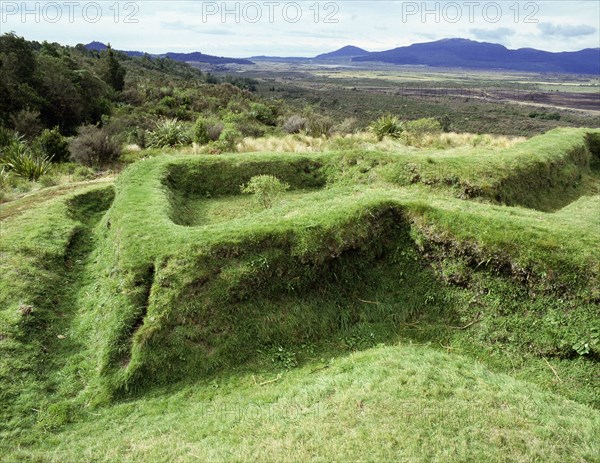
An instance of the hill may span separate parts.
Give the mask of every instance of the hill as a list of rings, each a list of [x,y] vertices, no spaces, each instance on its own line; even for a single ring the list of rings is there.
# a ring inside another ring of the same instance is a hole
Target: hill
[[[369,53],[368,55],[351,58],[355,62],[383,62],[402,65],[423,65],[437,67],[458,67],[480,69],[496,69],[538,72],[552,72],[599,75],[600,71],[600,48],[582,50],[575,52],[567,52],[553,53],[529,48],[514,50],[509,49],[502,45],[457,38],[453,38],[401,47],[386,51]]]
[[[223,57],[204,54],[200,52],[182,53],[169,52],[161,54],[149,54],[139,51],[131,51],[117,50],[120,52],[131,57],[138,57],[146,55],[162,58],[169,58],[175,61],[184,62],[199,62],[217,65],[228,64],[253,64],[250,60],[244,59]],[[101,42],[94,41],[84,46],[89,50],[100,51],[107,49],[107,45]]]
[[[361,56],[370,54],[369,52],[361,48],[349,45],[341,48],[335,51],[318,55],[313,59],[318,60],[326,60],[340,58],[349,58]]]

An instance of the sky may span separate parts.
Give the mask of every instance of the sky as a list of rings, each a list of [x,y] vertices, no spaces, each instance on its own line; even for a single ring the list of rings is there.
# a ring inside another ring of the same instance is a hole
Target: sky
[[[121,50],[137,50],[151,53],[200,51],[211,55],[242,57],[261,55],[282,56],[312,56],[348,45],[355,45],[370,51],[380,51],[416,43],[456,37],[503,44],[509,48],[535,48],[550,51],[571,51],[600,46],[600,2],[595,0],[575,1],[445,1],[431,2],[374,0],[310,1],[259,0],[255,1],[140,0],[136,1],[15,1],[1,1],[0,32],[13,32],[30,40],[57,42],[66,45],[101,41]]]

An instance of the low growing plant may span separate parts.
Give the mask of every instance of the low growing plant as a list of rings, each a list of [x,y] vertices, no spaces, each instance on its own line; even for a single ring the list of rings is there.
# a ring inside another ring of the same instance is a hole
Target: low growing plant
[[[241,192],[244,194],[252,194],[255,196],[256,202],[266,209],[271,208],[273,204],[284,192],[290,188],[288,184],[281,181],[277,178],[271,175],[259,175],[251,178],[247,185],[241,185]]]
[[[209,142],[218,140],[224,128],[224,124],[218,120],[201,117],[199,117],[194,126],[194,141],[199,144],[202,145],[208,144]]]
[[[400,137],[403,131],[402,125],[398,117],[391,115],[384,115],[375,121],[370,125],[370,129],[375,135],[379,141],[382,141],[386,136],[392,138],[396,139]]]
[[[188,145],[191,141],[183,124],[179,122],[176,118],[171,119],[165,119],[156,123],[156,127],[153,131],[149,132],[147,138],[149,147],[156,148],[172,147],[177,146]]]
[[[49,172],[51,165],[50,158],[41,153],[35,152],[22,140],[18,140],[13,142],[2,150],[2,158],[3,169],[11,172],[15,175],[31,181],[36,181],[42,176]]]
[[[408,144],[419,146],[424,140],[427,135],[440,135],[442,132],[442,126],[439,121],[434,118],[422,118],[411,121],[407,121],[403,123],[404,132],[403,137]]]

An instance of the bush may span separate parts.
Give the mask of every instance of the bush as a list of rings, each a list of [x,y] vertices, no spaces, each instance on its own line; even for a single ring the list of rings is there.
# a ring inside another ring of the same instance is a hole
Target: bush
[[[102,166],[117,160],[121,153],[121,147],[116,138],[105,128],[99,128],[94,125],[87,125],[79,128],[77,136],[73,138],[69,144],[70,159],[81,164],[91,167],[95,167]]]
[[[333,127],[333,132],[342,135],[350,134],[354,134],[359,131],[359,127],[356,118],[346,118],[340,123]]]
[[[400,137],[403,131],[402,125],[398,117],[391,115],[384,115],[375,121],[370,125],[370,129],[375,135],[380,142],[387,136],[396,139]]]
[[[0,126],[0,150],[4,147],[8,146],[9,145],[13,142],[20,139],[19,135],[15,132],[11,130],[4,127]]]
[[[196,122],[194,128],[194,141],[199,144],[202,145],[208,144],[210,141],[214,141],[218,140],[224,128],[224,124],[216,120],[200,117]]]
[[[327,117],[314,115],[309,119],[305,130],[308,135],[314,137],[329,136],[334,124],[332,120]]]
[[[276,125],[276,118],[271,108],[264,104],[260,103],[252,103],[250,106],[250,116],[263,124],[267,125],[272,126]]]
[[[244,194],[254,194],[256,202],[265,208],[270,208],[273,204],[281,195],[285,191],[289,189],[289,185],[280,181],[279,179],[271,175],[259,175],[251,178],[247,185],[241,185],[241,192]]]
[[[296,134],[304,131],[307,125],[308,121],[307,119],[299,115],[292,115],[286,119],[283,125],[283,130],[287,133],[292,134]]]
[[[233,126],[226,126],[223,130],[219,138],[218,143],[218,148],[223,151],[235,151],[236,145],[241,142],[243,137],[239,131]]]
[[[156,123],[156,127],[154,131],[149,132],[147,138],[148,146],[154,148],[158,148],[180,146],[189,144],[191,141],[186,132],[186,128],[175,118],[171,119],[165,119]]]
[[[31,181],[36,181],[42,176],[49,172],[51,165],[50,160],[44,155],[31,150],[24,141],[18,140],[3,148],[1,157],[4,170],[10,171],[15,175]]]
[[[561,117],[560,113],[556,112],[551,113],[534,111],[529,114],[529,117],[532,118],[551,121],[551,120],[556,121],[560,121]]]
[[[248,137],[257,138],[264,137],[267,132],[267,128],[262,124],[256,121],[250,121],[246,122],[237,124],[237,127],[243,137]]]
[[[422,118],[412,121],[408,121],[403,124],[405,141],[410,144],[418,145],[422,143],[426,135],[438,135],[442,133],[442,126],[439,121],[433,118]]]
[[[68,160],[69,156],[68,141],[60,133],[58,127],[51,129],[45,129],[35,141],[35,146],[38,151],[53,162],[64,162]]]
[[[41,131],[43,127],[40,118],[40,112],[36,110],[24,109],[16,113],[11,115],[10,118],[16,132],[23,134],[26,138],[30,140],[36,137]]]

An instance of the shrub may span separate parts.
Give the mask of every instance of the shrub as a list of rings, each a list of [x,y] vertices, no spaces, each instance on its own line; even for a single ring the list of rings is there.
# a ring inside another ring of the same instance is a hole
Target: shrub
[[[194,141],[200,145],[204,145],[212,141],[218,140],[224,128],[224,124],[216,120],[200,117],[196,122],[194,128]]]
[[[387,136],[396,139],[400,137],[403,131],[402,125],[398,117],[391,115],[383,115],[375,121],[370,125],[370,129],[375,135],[380,142]]]
[[[265,208],[270,208],[273,204],[281,195],[285,191],[289,189],[289,185],[280,181],[279,179],[271,175],[259,175],[251,178],[247,185],[241,185],[241,192],[244,194],[254,194],[256,202]]]
[[[322,116],[314,115],[309,119],[305,129],[307,134],[313,137],[329,136],[334,124],[330,118]]]
[[[233,126],[226,126],[223,130],[219,138],[218,143],[218,148],[223,151],[234,151],[237,145],[243,138],[240,132]]]
[[[50,160],[45,156],[30,149],[24,141],[19,140],[14,142],[2,149],[2,157],[3,169],[10,171],[15,175],[31,181],[36,181],[42,176],[49,172],[51,165]]]
[[[272,126],[276,125],[276,118],[271,108],[264,104],[260,103],[251,103],[249,112],[251,117],[262,123],[266,125]]]
[[[156,123],[156,129],[148,133],[147,139],[149,147],[158,148],[180,146],[189,144],[191,140],[190,139],[186,132],[186,128],[175,118],[171,119],[165,119]]]
[[[19,140],[19,135],[15,132],[11,130],[4,127],[0,126],[0,149],[9,145],[14,141]]]
[[[404,132],[404,137],[407,143],[417,145],[422,143],[426,135],[438,135],[442,133],[442,126],[439,121],[433,118],[423,118],[411,121],[408,121],[403,124]]]
[[[45,129],[35,141],[35,145],[37,150],[53,162],[64,162],[68,160],[69,156],[68,141],[60,133],[58,127],[51,129]]]
[[[265,136],[267,132],[267,128],[262,124],[256,121],[247,121],[249,122],[241,123],[237,124],[237,127],[243,137],[247,137],[258,138]]]
[[[33,139],[42,131],[42,125],[40,119],[40,112],[36,110],[24,109],[16,113],[11,115],[10,118],[16,132],[23,134],[28,139]]]
[[[293,134],[299,133],[305,130],[307,125],[308,121],[307,119],[299,115],[292,115],[286,119],[283,125],[283,129],[286,133]]]
[[[138,127],[136,127],[129,131],[128,137],[128,141],[130,144],[134,144],[138,146],[142,149],[147,148],[147,131]]]
[[[551,113],[534,111],[529,114],[529,117],[532,118],[551,121],[551,120],[558,121],[562,118],[561,117],[560,113],[556,112]]]
[[[359,131],[359,127],[356,118],[345,118],[342,122],[333,127],[333,132],[343,135],[350,134],[354,134]]]
[[[102,166],[117,160],[121,153],[121,146],[113,135],[105,128],[100,128],[94,125],[87,125],[79,128],[77,136],[73,138],[69,144],[70,159],[81,164],[92,167]]]

